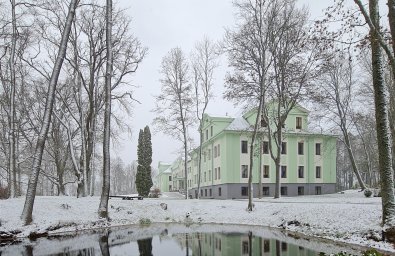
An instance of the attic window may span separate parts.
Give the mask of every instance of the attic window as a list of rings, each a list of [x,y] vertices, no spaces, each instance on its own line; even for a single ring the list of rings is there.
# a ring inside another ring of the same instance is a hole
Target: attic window
[[[296,129],[302,129],[302,117],[296,117]]]
[[[262,114],[261,116],[261,127],[267,127],[267,123]]]

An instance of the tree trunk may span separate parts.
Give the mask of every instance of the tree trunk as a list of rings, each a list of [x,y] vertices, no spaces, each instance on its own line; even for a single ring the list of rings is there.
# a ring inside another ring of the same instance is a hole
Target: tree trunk
[[[274,198],[276,199],[281,197],[281,172],[280,168],[281,156],[282,136],[282,124],[281,121],[278,125],[277,130],[277,139],[276,137],[277,143],[276,156],[274,159],[276,171],[276,176],[275,193]]]
[[[352,169],[357,179],[362,191],[366,189],[367,189],[366,185],[363,180],[361,176],[360,172],[356,163],[353,151],[351,147],[351,143],[349,139],[347,127],[342,127],[343,133],[345,146],[346,146],[349,157],[352,167]]]
[[[376,126],[379,151],[379,162],[380,178],[382,197],[382,219],[384,226],[384,234],[386,238],[393,242],[395,241],[395,213],[394,190],[394,181],[392,164],[391,145],[391,137],[389,133],[388,107],[387,92],[384,82],[382,64],[383,66],[382,54],[379,42],[378,41],[380,23],[379,18],[378,0],[369,0],[369,10],[371,19],[377,30],[371,30],[370,35],[372,54],[372,60],[373,82],[375,106]]]
[[[30,224],[32,220],[33,207],[36,193],[37,184],[42,160],[43,153],[52,116],[56,87],[58,79],[66,53],[67,45],[78,2],[78,0],[71,0],[69,6],[68,13],[59,49],[51,77],[49,83],[46,101],[43,121],[37,141],[33,158],[32,171],[29,178],[28,187],[24,206],[21,218],[25,225]]]
[[[107,0],[106,11],[106,47],[107,55],[106,66],[105,89],[105,102],[104,125],[103,154],[103,183],[100,203],[99,207],[98,212],[100,218],[108,218],[108,205],[110,186],[110,132],[111,124],[110,126],[111,116],[111,81],[113,65],[112,38],[112,0]]]
[[[249,168],[248,187],[248,205],[247,210],[252,212],[253,208],[253,186],[252,182],[253,174],[254,152],[254,146],[258,130],[258,126],[260,122],[261,111],[263,102],[263,98],[262,95],[259,99],[259,103],[257,115],[254,126],[254,130],[252,136],[250,148],[250,155],[249,164],[250,164]]]
[[[11,0],[12,16],[12,40],[11,45],[10,68],[11,81],[10,92],[10,114],[9,112],[10,117],[9,122],[10,120],[9,143],[9,162],[10,184],[9,182],[10,188],[10,197],[13,198],[17,197],[16,171],[16,158],[15,149],[16,145],[15,130],[15,119],[16,115],[15,110],[15,99],[16,85],[15,64],[16,44],[17,36],[16,25],[15,4],[15,0]]]
[[[201,164],[202,152],[203,136],[203,129],[201,128],[199,129],[200,135],[200,142],[198,160],[198,178],[197,185],[198,183],[197,190],[197,198],[200,199],[200,188],[201,172],[201,168],[202,162]],[[200,127],[203,123],[203,117],[201,120]]]

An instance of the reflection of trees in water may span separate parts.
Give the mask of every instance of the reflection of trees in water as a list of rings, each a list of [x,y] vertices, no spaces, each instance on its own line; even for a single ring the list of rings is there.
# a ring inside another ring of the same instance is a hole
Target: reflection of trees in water
[[[99,240],[99,244],[101,252],[103,256],[110,256],[108,240],[108,231],[106,231],[100,236]]]
[[[152,238],[148,238],[146,239],[142,239],[137,241],[139,249],[140,256],[152,256]]]

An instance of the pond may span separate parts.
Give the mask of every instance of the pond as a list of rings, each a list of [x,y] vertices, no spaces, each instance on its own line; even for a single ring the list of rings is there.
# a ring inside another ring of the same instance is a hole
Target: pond
[[[200,256],[219,255],[230,256],[234,255],[291,256],[312,256],[324,252],[328,254],[343,251],[357,255],[364,249],[354,246],[339,244],[313,238],[297,236],[277,230],[250,226],[226,225],[194,225],[186,226],[182,224],[155,224],[147,226],[128,226],[65,234],[43,238],[39,238],[33,241],[26,239],[16,244],[0,247],[0,255],[56,255],[83,256],[106,255],[139,255],[143,256],[160,255],[196,255]]]

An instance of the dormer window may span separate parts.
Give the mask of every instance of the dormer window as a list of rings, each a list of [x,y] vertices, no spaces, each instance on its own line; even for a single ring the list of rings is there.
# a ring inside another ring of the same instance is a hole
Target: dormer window
[[[296,117],[296,129],[302,129],[302,117]]]

